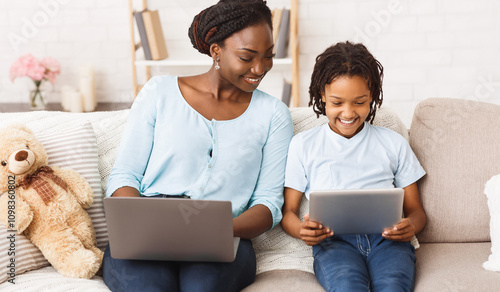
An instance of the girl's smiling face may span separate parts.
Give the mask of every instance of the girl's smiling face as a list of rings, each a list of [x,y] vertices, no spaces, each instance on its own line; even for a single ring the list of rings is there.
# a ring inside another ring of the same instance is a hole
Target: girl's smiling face
[[[325,112],[328,119],[331,130],[344,137],[349,139],[362,130],[364,123],[370,112],[370,104],[372,99],[367,80],[363,77],[359,76],[339,76],[330,83],[325,86],[325,90],[322,94],[322,101],[325,102]]]

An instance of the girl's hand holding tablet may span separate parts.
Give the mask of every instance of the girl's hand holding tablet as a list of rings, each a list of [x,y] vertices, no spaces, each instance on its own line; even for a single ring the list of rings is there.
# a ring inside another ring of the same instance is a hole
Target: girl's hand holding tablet
[[[301,238],[307,245],[312,246],[317,244],[327,238],[334,235],[334,231],[329,228],[322,225],[321,223],[309,220],[309,214],[305,214],[304,221],[300,224],[300,228],[299,233]]]

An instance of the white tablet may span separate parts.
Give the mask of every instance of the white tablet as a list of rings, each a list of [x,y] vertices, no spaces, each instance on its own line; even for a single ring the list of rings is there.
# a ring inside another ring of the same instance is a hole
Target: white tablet
[[[310,220],[319,222],[333,230],[335,234],[363,234],[382,233],[384,229],[400,222],[402,217],[402,212],[404,192],[403,188],[391,188],[388,189],[336,190],[331,190],[311,191],[310,196]]]

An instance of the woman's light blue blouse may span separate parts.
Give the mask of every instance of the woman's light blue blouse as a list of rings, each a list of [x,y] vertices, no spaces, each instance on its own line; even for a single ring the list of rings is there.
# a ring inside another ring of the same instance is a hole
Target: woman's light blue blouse
[[[232,202],[233,217],[237,217],[249,208],[258,204],[266,205],[272,213],[274,226],[282,220],[281,209],[283,202],[283,189],[286,160],[289,143],[293,135],[293,126],[289,110],[281,101],[259,90],[254,91],[248,109],[240,116],[231,120],[208,120],[192,108],[183,97],[179,89],[177,77],[171,76],[157,76],[150,79],[141,91],[132,105],[113,169],[108,179],[106,196],[110,196],[120,187],[128,186],[138,189],[143,196],[150,196],[159,194],[178,195],[187,195],[194,199],[225,200]]]

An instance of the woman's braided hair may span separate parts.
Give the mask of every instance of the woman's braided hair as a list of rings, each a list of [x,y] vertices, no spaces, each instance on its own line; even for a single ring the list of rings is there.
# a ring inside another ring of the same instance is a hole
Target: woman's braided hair
[[[383,100],[382,82],[383,76],[383,67],[379,61],[371,54],[363,44],[354,44],[348,41],[338,43],[328,48],[316,58],[316,63],[311,78],[311,83],[309,89],[310,101],[308,106],[313,106],[314,111],[319,118],[320,114],[325,115],[325,102],[322,101],[322,94],[324,94],[326,85],[331,83],[336,78],[342,76],[349,76],[347,77],[359,76],[365,78],[372,97],[370,105],[370,112],[365,121],[372,123],[375,116],[377,107],[380,108]]]
[[[204,54],[210,55],[210,46],[215,43],[222,47],[224,46],[224,40],[233,34],[241,30],[250,26],[262,23],[267,23],[272,30],[272,19],[271,12],[265,1],[261,0],[220,0],[218,3],[205,9],[195,16],[189,29],[188,34],[195,49]]]

